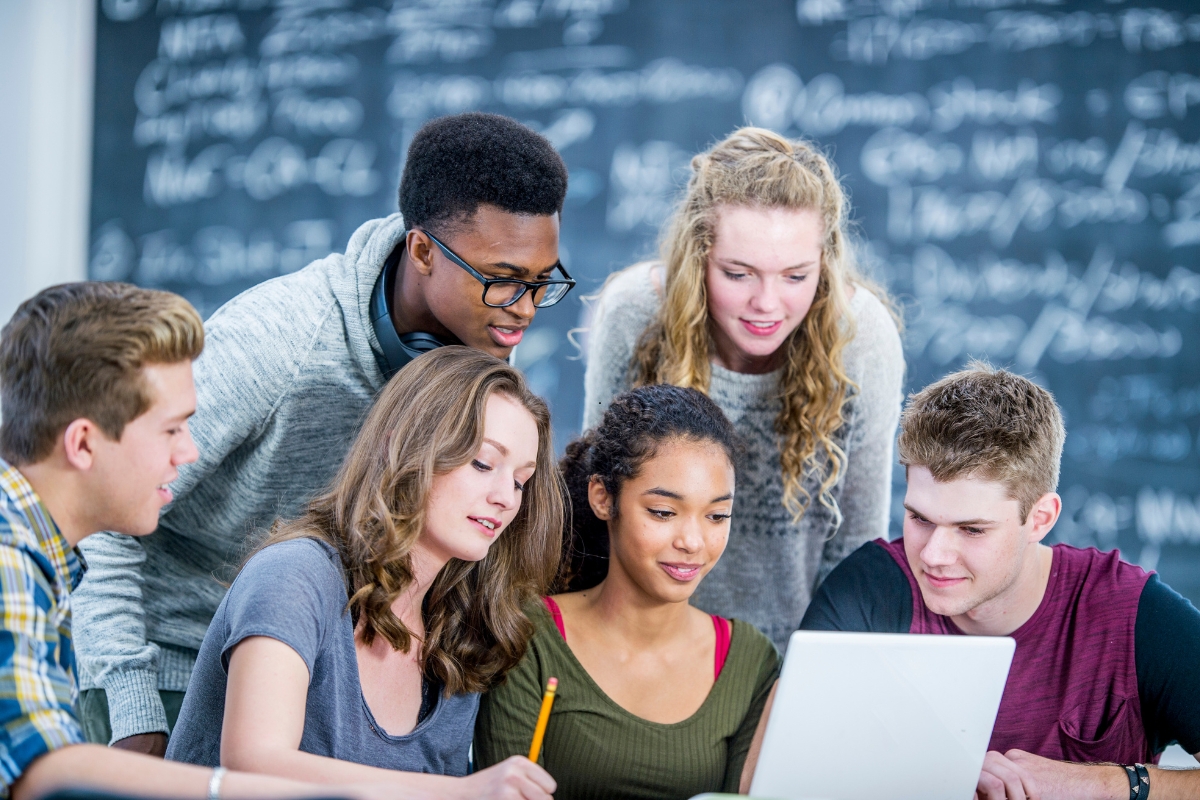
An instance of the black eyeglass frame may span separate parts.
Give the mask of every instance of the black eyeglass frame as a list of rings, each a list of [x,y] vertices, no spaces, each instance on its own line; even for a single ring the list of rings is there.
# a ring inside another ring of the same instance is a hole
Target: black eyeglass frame
[[[536,291],[541,288],[557,285],[565,285],[569,288],[551,302],[543,304],[534,303],[535,308],[545,308],[553,306],[565,298],[576,282],[567,272],[559,260],[550,270],[557,269],[565,276],[565,280],[552,280],[536,282],[525,281],[513,278],[489,278],[475,269],[427,230],[421,230],[429,239],[434,242],[447,258],[463,269],[483,285],[483,289],[481,298],[485,305],[495,308],[509,307],[519,301],[528,290]],[[509,301],[500,304],[488,302],[486,296],[490,287],[496,284],[518,284],[520,288]]]

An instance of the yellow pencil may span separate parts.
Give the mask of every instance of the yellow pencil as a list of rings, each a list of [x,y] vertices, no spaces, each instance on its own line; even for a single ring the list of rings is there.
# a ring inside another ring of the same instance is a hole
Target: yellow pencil
[[[529,754],[529,759],[536,763],[540,754],[544,736],[554,700],[558,681],[556,677],[551,677],[548,681],[536,725]]]

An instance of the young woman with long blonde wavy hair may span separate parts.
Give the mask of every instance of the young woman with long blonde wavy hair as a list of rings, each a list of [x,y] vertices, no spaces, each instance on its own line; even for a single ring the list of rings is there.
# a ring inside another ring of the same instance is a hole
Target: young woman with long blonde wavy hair
[[[664,232],[660,261],[638,263],[614,275],[599,294],[588,335],[584,428],[595,426],[613,397],[631,387],[664,382],[705,391],[732,420],[748,447],[725,556],[694,595],[696,604],[708,612],[752,621],[781,647],[798,625],[817,584],[840,560],[868,539],[887,536],[893,444],[901,404],[904,361],[897,325],[885,293],[858,273],[847,231],[848,201],[832,165],[810,142],[786,138],[767,129],[744,127],[693,159],[691,181]]]

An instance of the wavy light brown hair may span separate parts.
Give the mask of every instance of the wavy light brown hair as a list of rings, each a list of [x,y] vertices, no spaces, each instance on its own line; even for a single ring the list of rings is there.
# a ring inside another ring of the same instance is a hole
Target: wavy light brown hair
[[[503,361],[467,347],[445,346],[415,358],[382,390],[330,488],[311,502],[297,520],[276,523],[263,546],[303,537],[326,541],[338,550],[348,584],[349,610],[366,644],[381,635],[397,650],[409,651],[415,637],[390,608],[414,579],[410,554],[422,531],[433,478],[462,466],[476,456],[484,436],[486,405],[491,394],[500,393],[526,408],[535,420],[539,436],[535,472],[525,486],[519,512],[478,563],[453,559],[438,573],[423,602],[425,636],[419,657],[424,673],[441,681],[447,694],[486,691],[522,658],[533,629],[521,608],[548,591],[558,565],[565,519],[565,494],[554,457],[549,411],[544,401],[529,390],[521,373]]]
[[[728,206],[816,211],[824,224],[819,279],[814,301],[803,321],[783,344],[782,407],[774,426],[782,441],[780,449],[785,506],[797,521],[813,499],[803,483],[810,474],[819,478],[818,501],[841,518],[831,491],[843,473],[847,458],[835,435],[845,422],[845,403],[857,387],[845,372],[841,354],[856,330],[848,308],[848,287],[860,287],[886,299],[885,293],[858,274],[847,231],[848,201],[830,161],[809,142],[789,139],[763,128],[743,127],[691,161],[692,174],[685,193],[664,232],[661,256],[666,268],[666,287],[658,316],[640,336],[633,359],[634,386],[665,383],[707,391],[710,385],[713,350],[706,284],[706,274],[719,211]]]

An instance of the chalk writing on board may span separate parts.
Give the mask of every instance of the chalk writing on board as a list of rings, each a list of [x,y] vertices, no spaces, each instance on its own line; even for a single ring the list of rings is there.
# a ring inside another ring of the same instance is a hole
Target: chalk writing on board
[[[611,0],[101,0],[98,14],[96,136],[90,275],[173,288],[209,313],[236,292],[341,248],[359,223],[394,211],[396,185],[408,144],[424,121],[473,109],[505,113],[541,131],[563,155],[571,177],[562,222],[562,256],[588,292],[612,271],[649,253],[685,182],[691,156],[742,123],[812,139],[831,155],[845,179],[865,263],[903,306],[910,390],[979,355],[1027,372],[1055,392],[1068,418],[1060,540],[1123,550],[1200,600],[1200,332],[1200,13],[1183,0],[1066,3],[1045,0]],[[577,432],[581,370],[564,338],[582,312],[575,297],[537,319],[516,361],[551,403],[560,442]]]

